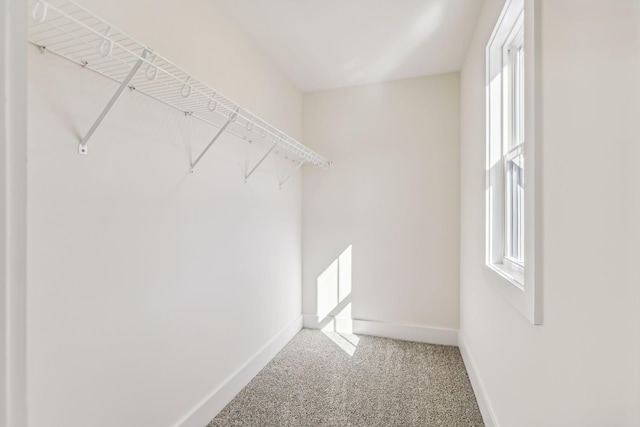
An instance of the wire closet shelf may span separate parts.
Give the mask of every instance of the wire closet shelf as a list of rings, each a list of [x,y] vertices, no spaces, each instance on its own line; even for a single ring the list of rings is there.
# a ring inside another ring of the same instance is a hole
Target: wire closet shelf
[[[214,90],[161,55],[93,14],[72,0],[37,0],[32,2],[28,41],[39,47],[42,52],[50,52],[96,72],[120,84],[120,88],[80,144],[79,150],[82,155],[87,153],[87,141],[125,88],[137,91],[219,129],[218,133],[197,159],[191,165],[192,170],[220,134],[226,131],[250,142],[255,142],[269,148],[265,157],[275,148],[283,149],[299,157],[298,167],[305,163],[311,163],[326,170],[332,163],[328,160],[233,101]]]

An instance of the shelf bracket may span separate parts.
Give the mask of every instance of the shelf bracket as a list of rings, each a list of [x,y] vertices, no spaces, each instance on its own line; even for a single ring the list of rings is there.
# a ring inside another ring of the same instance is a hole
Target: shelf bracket
[[[289,173],[279,184],[279,189],[281,190],[283,186],[292,175],[305,163],[305,160],[303,159],[298,163],[296,167],[292,169]]]
[[[231,114],[226,122],[219,130],[213,138],[196,159],[191,165],[190,169],[190,173],[194,173],[194,169],[195,167],[220,136],[226,129],[231,123],[236,121],[239,108],[235,108],[237,109]]]
[[[275,148],[278,144],[279,143],[275,143],[267,152],[257,163],[245,176],[244,182],[247,183],[248,179],[253,173],[261,164],[270,154]]]
[[[127,87],[141,66],[145,61],[145,59],[150,50],[144,49],[140,57],[129,73],[113,96],[82,140],[79,145],[79,154],[86,155],[88,154],[88,150],[87,143],[91,137],[108,113]]]

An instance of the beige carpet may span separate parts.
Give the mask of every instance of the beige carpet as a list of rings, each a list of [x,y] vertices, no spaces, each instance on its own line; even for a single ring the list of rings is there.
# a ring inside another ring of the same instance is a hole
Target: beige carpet
[[[331,426],[428,426],[467,427],[484,425],[459,352],[457,347],[433,345],[366,336],[332,333],[303,329],[234,399],[207,427],[228,426],[276,427]]]

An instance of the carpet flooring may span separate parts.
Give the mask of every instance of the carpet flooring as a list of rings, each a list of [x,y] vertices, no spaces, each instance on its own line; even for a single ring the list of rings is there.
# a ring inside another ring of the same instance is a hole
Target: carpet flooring
[[[303,329],[276,356],[206,427],[239,426],[263,427],[350,426],[357,427],[396,426],[428,426],[467,427],[484,425],[464,365],[457,347],[434,345],[367,336]]]

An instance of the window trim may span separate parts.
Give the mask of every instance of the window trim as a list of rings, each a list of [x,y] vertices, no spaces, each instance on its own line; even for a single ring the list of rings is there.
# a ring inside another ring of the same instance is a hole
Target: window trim
[[[486,264],[491,274],[488,279],[507,300],[533,324],[542,324],[542,139],[541,107],[542,103],[541,64],[541,0],[507,0],[487,44],[486,53],[486,113],[487,117],[486,210]],[[501,229],[506,220],[504,188],[503,136],[515,126],[509,124],[505,130],[502,115],[503,92],[502,84],[503,63],[502,50],[508,40],[518,40],[512,30],[523,12],[524,30],[522,34],[524,49],[524,139],[526,143],[521,146],[526,166],[524,171],[526,186],[524,194],[524,261],[523,266],[504,256],[505,243],[503,239],[506,230]],[[499,136],[499,147],[494,142]]]

